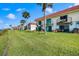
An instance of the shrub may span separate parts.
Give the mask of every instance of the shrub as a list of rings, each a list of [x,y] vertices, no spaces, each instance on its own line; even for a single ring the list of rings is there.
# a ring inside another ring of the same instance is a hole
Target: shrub
[[[2,32],[0,32],[0,37],[2,34]]]
[[[1,32],[5,33],[9,30],[7,29],[5,29]]]
[[[4,30],[0,32],[0,36],[4,34],[8,31],[8,29],[4,29]]]
[[[79,29],[78,28],[74,28],[72,31],[72,33],[79,33]]]

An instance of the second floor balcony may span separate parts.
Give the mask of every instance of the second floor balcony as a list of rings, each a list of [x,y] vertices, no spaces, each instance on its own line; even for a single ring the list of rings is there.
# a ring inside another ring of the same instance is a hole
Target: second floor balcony
[[[57,19],[57,23],[58,25],[63,24],[71,24],[72,22],[72,17],[68,17],[65,19]]]

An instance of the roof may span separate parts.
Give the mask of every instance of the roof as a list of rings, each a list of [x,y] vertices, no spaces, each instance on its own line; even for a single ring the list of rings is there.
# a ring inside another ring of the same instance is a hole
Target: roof
[[[36,23],[30,23],[27,25],[36,25]]]
[[[73,11],[79,11],[79,5],[72,7],[58,12],[47,15],[46,18],[52,18],[58,16],[65,14],[71,13]],[[44,17],[40,17],[42,18],[38,18],[34,21],[40,21],[44,20]]]

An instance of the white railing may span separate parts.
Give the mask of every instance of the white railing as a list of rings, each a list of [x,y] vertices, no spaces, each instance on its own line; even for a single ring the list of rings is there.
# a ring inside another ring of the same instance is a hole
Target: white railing
[[[70,23],[71,21],[72,23],[72,17],[68,17],[66,22]],[[66,19],[60,20],[61,19],[57,19],[57,23],[63,21],[65,22]]]

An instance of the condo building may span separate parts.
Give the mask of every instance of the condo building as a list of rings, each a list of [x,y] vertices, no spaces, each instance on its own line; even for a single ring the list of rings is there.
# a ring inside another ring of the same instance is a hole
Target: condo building
[[[42,31],[40,30],[45,30],[45,28],[47,32],[48,30],[48,32],[57,30],[65,32],[69,32],[76,28],[78,28],[79,30],[79,5],[75,6],[74,6],[70,8],[60,11],[47,15],[44,17],[38,18],[35,20],[37,25],[37,30]],[[46,19],[45,20],[45,18],[46,18]],[[45,25],[46,25],[46,26],[45,27]]]

